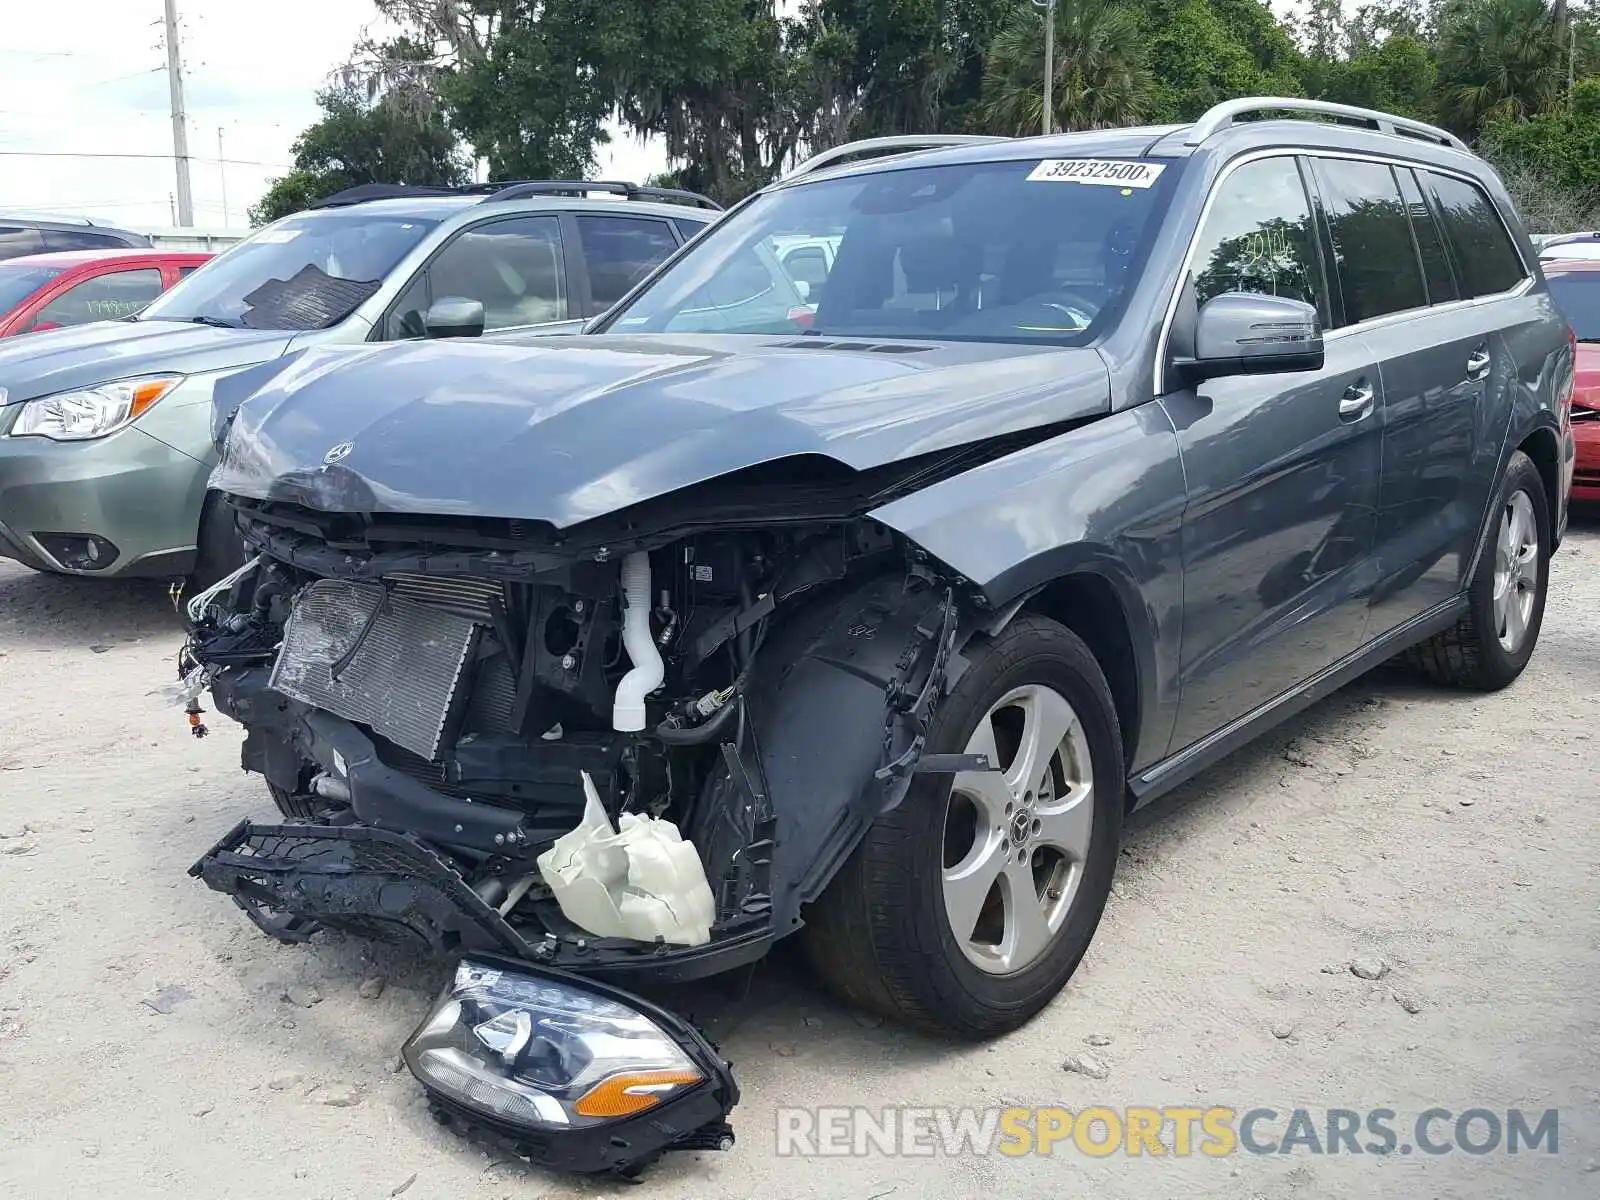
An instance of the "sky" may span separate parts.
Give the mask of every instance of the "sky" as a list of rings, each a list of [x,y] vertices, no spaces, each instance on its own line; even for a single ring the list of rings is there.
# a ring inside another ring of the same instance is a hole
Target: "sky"
[[[162,20],[163,0],[0,0],[0,211],[71,213],[136,228],[171,227],[175,172]],[[291,169],[291,143],[320,114],[313,96],[377,17],[371,0],[178,0],[191,181],[197,228],[245,228],[247,211],[275,177]],[[612,144],[601,148],[599,178],[643,179],[666,164],[659,148],[615,130]]]

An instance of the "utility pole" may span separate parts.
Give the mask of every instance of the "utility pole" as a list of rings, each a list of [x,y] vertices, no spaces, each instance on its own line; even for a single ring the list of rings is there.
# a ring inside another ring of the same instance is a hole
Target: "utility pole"
[[[229,224],[229,216],[226,187],[225,168],[225,161],[223,145],[223,127],[219,126],[217,131],[218,145],[218,162],[221,185],[221,191],[223,218],[223,227],[227,228]]]
[[[1042,133],[1047,136],[1053,132],[1053,68],[1054,46],[1054,15],[1056,8],[1056,0],[1033,0],[1034,5],[1045,9],[1044,69],[1043,94]]]
[[[176,226],[176,211],[174,205],[174,199],[172,193],[169,192],[169,218],[174,226]]]
[[[177,190],[177,216],[179,226],[188,227],[193,226],[193,209],[190,179],[190,165],[187,145],[186,124],[182,87],[178,21],[175,0],[164,0],[165,34]]]

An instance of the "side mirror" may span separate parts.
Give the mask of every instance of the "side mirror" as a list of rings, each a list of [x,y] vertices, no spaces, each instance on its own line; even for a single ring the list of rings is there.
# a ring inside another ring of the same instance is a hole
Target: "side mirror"
[[[1234,375],[1319,370],[1324,364],[1323,335],[1317,310],[1308,303],[1288,297],[1241,293],[1226,293],[1213,298],[1200,308],[1195,327],[1195,357],[1178,359],[1176,365],[1193,381]]]
[[[424,318],[424,325],[428,338],[478,337],[483,334],[486,322],[484,305],[480,301],[457,297],[447,297],[435,302],[427,311]]]
[[[802,301],[809,301],[811,296],[811,285],[806,280],[795,280],[794,287],[796,293]]]

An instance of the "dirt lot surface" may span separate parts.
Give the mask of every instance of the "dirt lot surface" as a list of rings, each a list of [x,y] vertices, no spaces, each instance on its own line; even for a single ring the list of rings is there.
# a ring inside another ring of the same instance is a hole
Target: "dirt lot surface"
[[[1497,696],[1448,695],[1391,678],[1371,678],[1336,695],[1133,819],[1109,913],[1076,980],[1038,1021],[995,1046],[950,1048],[862,1018],[821,995],[788,960],[707,988],[689,1001],[735,1062],[743,1090],[733,1154],[684,1155],[661,1164],[642,1186],[562,1180],[490,1156],[436,1126],[395,1054],[441,982],[438,969],[350,940],[287,948],[260,936],[229,903],[184,875],[195,858],[242,816],[270,810],[262,786],[237,770],[237,731],[223,723],[199,743],[153,692],[171,680],[178,633],[161,588],[56,580],[0,563],[0,1196],[30,1197],[554,1198],[579,1196],[912,1198],[945,1197],[1600,1197],[1600,827],[1595,818],[1600,687],[1600,525],[1577,528],[1557,557],[1542,642],[1523,680]],[[776,1158],[775,1108],[794,1105],[1093,1105],[1394,1108],[1402,1140],[1426,1108],[1560,1109],[1558,1154],[1314,1155],[1091,1159],[1067,1147],[1051,1157]],[[1107,1077],[1062,1070],[1066,1057],[1094,1054]],[[1363,981],[1349,967],[1358,958],[1382,959],[1383,978]]]

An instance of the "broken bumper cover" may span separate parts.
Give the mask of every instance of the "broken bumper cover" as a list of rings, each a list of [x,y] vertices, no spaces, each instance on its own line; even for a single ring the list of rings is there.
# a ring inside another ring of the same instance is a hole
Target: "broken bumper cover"
[[[442,958],[470,951],[495,952],[588,976],[633,977],[661,983],[685,982],[731,969],[763,957],[771,941],[770,925],[760,921],[691,949],[621,939],[550,934],[533,941],[486,903],[439,853],[413,836],[365,825],[259,825],[243,820],[192,866],[188,873],[231,899],[264,931],[286,942],[302,942],[324,926],[359,937],[418,940]]]
[[[492,955],[476,955],[459,961],[452,981],[402,1050],[403,1059],[427,1092],[434,1115],[442,1123],[552,1170],[586,1174],[609,1172],[632,1174],[668,1150],[731,1150],[735,1137],[725,1118],[740,1098],[729,1065],[692,1024],[640,997],[577,976]]]
[[[532,948],[431,849],[411,837],[367,826],[259,825],[241,821],[189,870],[189,874],[229,897],[264,931],[286,942],[303,941],[322,926],[387,941],[408,935],[441,953],[465,950],[495,950],[527,957]]]

